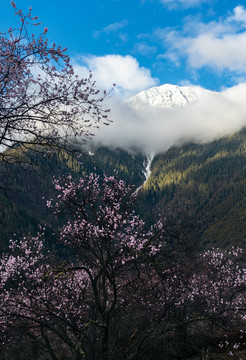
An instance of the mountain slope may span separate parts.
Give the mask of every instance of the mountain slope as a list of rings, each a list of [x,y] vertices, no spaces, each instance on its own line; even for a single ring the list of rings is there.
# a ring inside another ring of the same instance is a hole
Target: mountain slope
[[[210,143],[201,145],[187,144],[181,147],[173,147],[164,154],[156,156],[153,162],[151,175],[144,187],[144,202],[152,205],[166,213],[176,221],[187,217],[194,222],[194,232],[203,242],[219,246],[232,244],[237,245],[242,245],[246,239],[246,230],[245,226],[246,216],[244,193],[246,178],[246,131],[244,130],[239,133]]]
[[[235,135],[218,140],[208,144],[199,145],[190,143],[180,147],[173,147],[163,154],[158,155],[152,160],[150,176],[145,184],[145,176],[144,172],[149,164],[143,156],[132,155],[122,150],[112,150],[105,148],[95,149],[92,157],[83,156],[83,165],[79,164],[64,154],[48,159],[40,159],[43,169],[42,171],[35,171],[30,168],[22,169],[11,167],[10,172],[11,185],[15,186],[17,190],[11,197],[14,215],[7,200],[1,201],[0,212],[2,213],[0,226],[1,244],[6,243],[13,233],[36,233],[38,223],[52,224],[52,213],[45,206],[45,200],[55,196],[52,184],[53,175],[58,176],[64,173],[72,172],[75,177],[82,176],[84,172],[96,171],[100,173],[104,171],[109,175],[117,168],[120,177],[137,188],[144,184],[139,192],[140,198],[136,205],[138,210],[146,220],[148,224],[152,223],[156,215],[162,213],[167,216],[168,222],[176,223],[182,222],[191,224],[189,236],[195,237],[204,244],[211,246],[243,245],[246,239],[246,211],[245,207],[246,171],[246,129]]]
[[[56,196],[52,182],[54,177],[57,178],[65,174],[71,173],[75,179],[80,177],[85,173],[96,172],[100,174],[104,172],[109,175],[113,174],[115,169],[119,177],[123,179],[129,184],[136,185],[136,188],[142,185],[146,178],[142,170],[144,169],[143,165],[145,158],[141,155],[133,155],[121,150],[112,151],[106,148],[95,149],[95,155],[89,156],[86,151],[79,161],[64,152],[49,154],[45,157],[40,154],[30,153],[37,166],[33,167],[27,163],[21,167],[16,164],[8,165],[0,162],[0,247],[0,251],[6,249],[8,241],[13,235],[34,234],[39,230],[39,224],[47,224],[47,227],[54,224],[54,217],[51,210],[46,207],[46,201]]]

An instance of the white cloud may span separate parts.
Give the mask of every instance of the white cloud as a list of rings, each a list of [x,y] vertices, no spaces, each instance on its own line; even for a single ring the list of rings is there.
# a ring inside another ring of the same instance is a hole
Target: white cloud
[[[137,60],[133,56],[109,55],[104,56],[93,56],[83,57],[82,60],[85,65],[79,65],[77,61],[74,67],[76,72],[83,76],[87,72],[88,74],[88,69],[92,71],[93,76],[97,83],[97,86],[103,89],[108,90],[112,88],[112,84],[116,82],[116,90],[120,95],[124,97],[132,95],[144,89],[150,88],[158,83],[157,79],[152,78],[151,74],[149,69],[140,66]]]
[[[173,30],[167,31],[166,29],[157,31],[156,35],[163,40],[163,44],[168,50],[160,56],[170,59],[176,59],[178,65],[181,58],[185,58],[187,62],[192,68],[197,69],[207,66],[219,71],[226,70],[233,72],[241,72],[246,73],[246,55],[245,51],[246,45],[246,31],[244,30],[246,23],[246,10],[241,5],[234,8],[232,14],[220,19],[216,22],[204,23],[198,22],[191,18],[188,19],[181,31]]]
[[[202,3],[207,2],[209,1],[207,0],[160,0],[161,3],[165,5],[170,9],[174,9],[180,6],[181,6],[184,8],[196,7],[201,5]]]
[[[154,54],[157,50],[158,49],[154,46],[151,46],[149,45],[145,42],[138,42],[140,43],[136,43],[133,50],[135,54],[140,54],[145,56],[149,56]]]
[[[129,150],[136,149],[144,153],[158,153],[163,152],[174,145],[180,145],[185,142],[190,141],[197,143],[204,143],[233,133],[241,129],[246,126],[246,104],[245,99],[246,87],[246,82],[219,93],[212,93],[203,98],[199,101],[192,103],[183,108],[173,109],[156,108],[151,106],[146,106],[142,109],[136,110],[132,109],[128,104],[123,102],[116,98],[111,98],[110,106],[112,110],[109,117],[114,121],[109,127],[99,129],[94,139],[99,145],[110,146],[116,148],[121,148]]]
[[[243,6],[239,5],[238,6],[234,8],[233,13],[233,15],[228,18],[228,20],[233,22],[234,21],[244,23],[246,24],[246,11]]]
[[[103,28],[102,30],[94,31],[93,34],[94,37],[97,38],[99,37],[101,33],[105,33],[107,34],[117,32],[121,29],[129,25],[128,20],[124,19],[124,20],[110,24]]]
[[[124,20],[107,25],[109,26],[104,27],[102,31],[108,33],[117,31],[122,28],[126,27],[128,24],[128,20],[124,19]]]
[[[200,68],[207,65],[218,69],[219,70],[227,69],[231,71],[239,71],[246,72],[246,54],[244,49],[246,48],[246,32],[239,34],[227,34],[220,38],[215,37],[214,35],[210,33],[201,35],[194,39],[189,39],[180,44],[185,50],[188,57],[188,61],[191,66],[196,69]]]

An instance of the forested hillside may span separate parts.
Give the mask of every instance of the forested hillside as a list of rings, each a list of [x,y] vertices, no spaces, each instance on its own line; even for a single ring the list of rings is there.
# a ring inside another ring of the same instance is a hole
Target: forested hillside
[[[190,144],[180,147],[172,148],[166,153],[155,157],[152,167],[152,174],[145,186],[144,191],[145,203],[151,203],[152,207],[160,209],[170,215],[175,219],[189,219],[194,221],[194,230],[203,243],[209,243],[217,246],[232,245],[242,245],[246,238],[245,226],[246,214],[244,206],[245,201],[246,151],[246,131],[244,130],[232,136],[201,145]]]
[[[53,179],[66,174],[71,173],[76,179],[84,173],[95,172],[99,174],[105,173],[111,175],[115,169],[118,173],[119,178],[126,180],[130,184],[139,186],[143,183],[145,179],[142,169],[144,157],[140,155],[133,156],[130,154],[121,150],[111,151],[105,148],[99,148],[93,156],[89,156],[87,150],[79,160],[63,151],[45,155],[31,152],[27,153],[30,158],[26,157],[26,163],[18,164],[7,164],[2,161],[0,169],[1,192],[0,213],[1,213],[0,232],[1,239],[0,244],[0,249],[5,249],[9,239],[15,234],[35,234],[38,230],[38,225],[45,223],[49,225],[53,224],[53,218],[52,211],[46,207],[46,201],[55,197]],[[36,166],[32,166],[35,162]]]
[[[155,156],[151,166],[152,173],[147,182],[139,193],[139,200],[136,205],[138,210],[148,223],[152,222],[157,213],[163,213],[171,223],[184,222],[189,222],[190,236],[194,236],[203,243],[215,246],[242,245],[246,238],[245,219],[246,221],[245,198],[246,156],[246,129],[232,136],[221,139],[208,144],[199,145],[190,143],[180,147],[173,147],[163,154]],[[1,191],[1,248],[6,244],[13,233],[32,233],[36,231],[39,223],[45,223],[52,224],[52,213],[46,206],[46,201],[55,196],[52,182],[53,178],[71,172],[76,177],[84,173],[95,172],[110,175],[117,169],[119,177],[137,188],[143,184],[145,180],[143,163],[146,158],[142,155],[132,154],[122,150],[112,150],[105,148],[93,149],[93,155],[89,156],[87,150],[79,161],[64,152],[46,156],[35,154],[36,168],[27,164],[22,166],[2,164],[1,169],[2,187],[13,189],[9,192]]]

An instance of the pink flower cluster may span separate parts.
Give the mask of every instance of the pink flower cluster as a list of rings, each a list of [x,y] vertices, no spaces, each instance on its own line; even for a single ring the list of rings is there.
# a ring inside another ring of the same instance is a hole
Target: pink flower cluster
[[[58,259],[45,249],[44,233],[32,238],[25,238],[10,242],[10,253],[2,256],[0,264],[0,318],[2,342],[8,347],[19,328],[26,329],[25,336],[49,351],[59,351],[60,347],[76,358],[79,352],[89,357],[95,351],[109,359],[109,351],[118,351],[120,342],[132,354],[150,335],[155,339],[162,339],[163,345],[170,342],[170,336],[176,341],[182,336],[196,336],[202,332],[209,335],[212,327],[214,331],[237,331],[242,338],[230,343],[230,350],[233,354],[245,341],[244,333],[246,329],[245,312],[246,269],[240,266],[241,249],[233,248],[229,251],[223,251],[212,249],[190,257],[181,253],[180,239],[176,244],[174,238],[170,242],[165,232],[166,224],[160,220],[148,230],[143,221],[135,213],[133,207],[136,197],[133,189],[117,178],[117,174],[111,177],[88,174],[76,181],[70,176],[53,180],[58,194],[56,200],[51,200],[46,203],[64,223],[58,231],[58,239],[66,248],[65,259]],[[225,339],[217,347],[223,349],[229,347],[229,340]]]

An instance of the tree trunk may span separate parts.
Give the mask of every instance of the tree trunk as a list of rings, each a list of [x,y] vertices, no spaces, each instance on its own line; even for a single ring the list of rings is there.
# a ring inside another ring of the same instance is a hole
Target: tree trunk
[[[109,360],[109,350],[108,346],[109,338],[109,328],[107,322],[106,324],[103,332],[102,343],[102,360]]]

